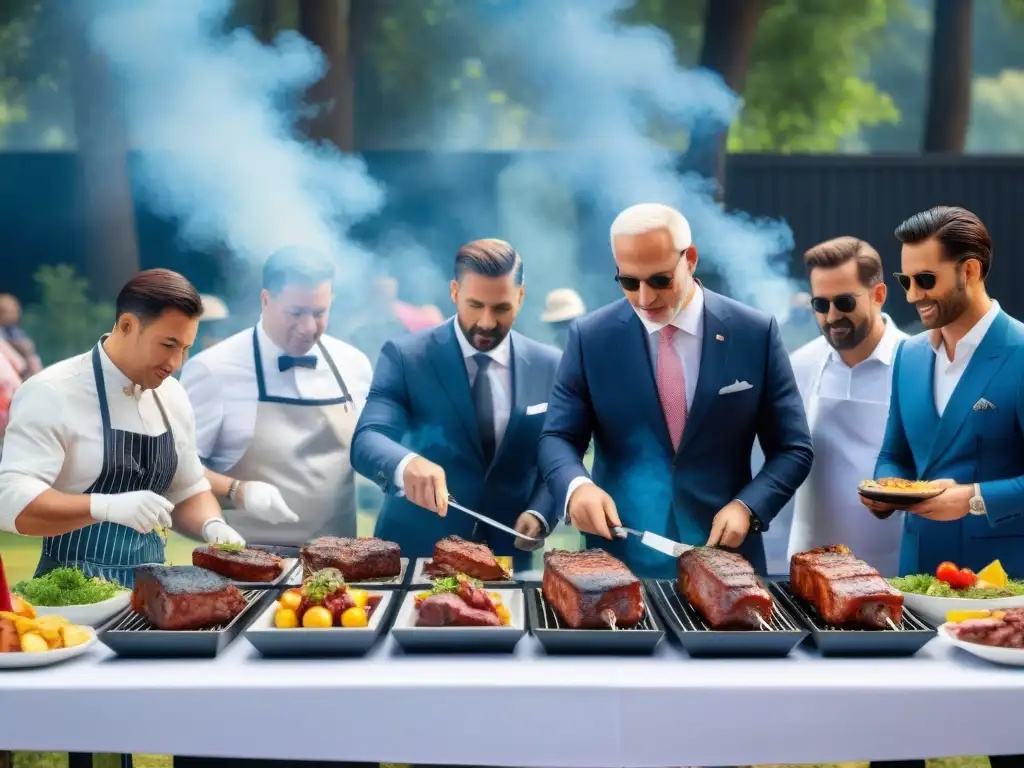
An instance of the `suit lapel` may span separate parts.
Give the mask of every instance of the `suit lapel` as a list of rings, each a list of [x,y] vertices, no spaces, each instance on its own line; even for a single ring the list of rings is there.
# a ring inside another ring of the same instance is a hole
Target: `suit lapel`
[[[516,333],[510,333],[511,361],[511,406],[508,423],[501,441],[495,453],[491,468],[497,465],[504,456],[513,440],[515,433],[528,406],[526,392],[527,388],[526,384],[530,379],[530,361],[525,343],[516,345]]]
[[[623,407],[629,408],[629,403],[635,403],[641,412],[640,423],[647,423],[666,452],[672,454],[672,445],[657,389],[649,347],[649,334],[628,301],[623,300],[620,315],[622,336],[618,339],[609,339],[609,348],[622,350],[621,371],[636,371],[632,379],[635,383],[634,393],[623,392]]]
[[[704,316],[700,362],[696,389],[689,411],[679,450],[681,453],[687,445],[697,434],[702,423],[718,394],[722,379],[722,371],[727,369],[731,338],[731,334],[725,322],[728,315],[726,309],[718,300],[718,295],[704,288]]]
[[[471,396],[465,362],[454,331],[454,319],[439,328],[435,333],[433,339],[435,346],[434,354],[429,356],[435,373],[441,383],[479,459],[483,462],[483,451],[475,416],[475,410]]]

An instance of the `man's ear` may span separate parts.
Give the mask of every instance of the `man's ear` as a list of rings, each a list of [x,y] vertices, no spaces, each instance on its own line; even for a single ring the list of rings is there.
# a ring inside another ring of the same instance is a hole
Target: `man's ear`
[[[874,302],[883,307],[887,298],[887,287],[883,281],[875,285],[872,290]]]
[[[450,283],[450,293],[451,299],[453,303],[457,304],[457,300],[459,284],[457,280],[453,279]]]

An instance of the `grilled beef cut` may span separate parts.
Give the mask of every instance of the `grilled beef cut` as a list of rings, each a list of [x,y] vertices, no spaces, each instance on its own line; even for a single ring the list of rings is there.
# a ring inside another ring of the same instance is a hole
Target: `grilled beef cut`
[[[192,556],[193,565],[209,570],[231,579],[252,582],[270,582],[279,577],[283,571],[285,561],[280,557],[266,551],[247,548],[236,550],[211,545],[194,549]]]
[[[771,623],[774,604],[772,596],[756,576],[750,563],[738,554],[719,549],[697,548],[686,552],[678,559],[678,576],[676,587],[678,593],[698,611],[713,628],[761,629],[761,620]]]
[[[354,538],[322,537],[315,540],[300,550],[300,557],[305,575],[309,575],[325,568],[334,568],[341,572],[347,582],[351,582],[394,577],[400,575],[401,569],[400,548],[398,544],[371,537]]]
[[[590,549],[579,552],[556,550],[544,554],[543,596],[563,621],[572,628],[630,627],[641,621],[646,613],[639,580],[622,562],[601,549]]]
[[[224,577],[196,566],[146,566],[136,569],[136,580],[132,595],[132,608],[157,628],[163,630],[198,630],[229,622],[245,609],[246,601],[239,589]]]
[[[502,581],[509,580],[510,576],[496,560],[494,554],[486,545],[465,540],[457,536],[450,536],[435,543],[432,559],[424,567],[424,572],[429,576],[436,578],[451,576],[461,573],[472,578],[484,581]]]
[[[946,630],[954,637],[963,641],[998,647],[1024,649],[1024,609],[1014,608],[994,612],[991,617],[973,619],[958,623],[946,624]]]
[[[851,626],[878,629],[889,629],[889,620],[898,626],[902,620],[904,598],[901,592],[895,589],[868,564],[856,558],[845,545],[833,545],[796,554],[792,557],[790,567],[790,586],[796,594],[811,604],[826,623],[837,626]]]
[[[473,607],[457,594],[451,593],[443,593],[426,598],[418,605],[417,625],[434,627],[449,626],[501,626],[501,621],[494,611]]]

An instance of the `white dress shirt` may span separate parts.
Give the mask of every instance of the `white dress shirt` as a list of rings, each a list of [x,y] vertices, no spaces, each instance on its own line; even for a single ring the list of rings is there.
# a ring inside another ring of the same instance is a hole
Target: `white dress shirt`
[[[51,489],[70,494],[82,494],[101,474],[104,450],[102,421],[90,352],[59,362],[28,379],[17,392],[11,406],[11,420],[6,433],[0,469],[0,530],[16,532],[15,519],[41,493]],[[176,505],[210,488],[197,452],[194,417],[187,395],[176,378],[167,378],[155,392],[167,416],[174,439],[178,460],[177,471],[165,497]],[[132,384],[101,349],[101,360],[112,429],[154,436],[166,433],[166,425],[152,390],[144,390]]]
[[[930,339],[935,355],[933,394],[936,411],[941,419],[947,405],[969,362],[1000,311],[999,303],[993,300],[992,305],[986,313],[956,344],[952,362],[948,357],[939,332],[933,332]]]
[[[251,327],[216,344],[190,359],[183,369],[181,379],[196,415],[198,453],[215,472],[225,472],[235,466],[249,447],[254,434],[258,401],[258,391]],[[317,358],[316,368],[295,367],[283,372],[279,370],[278,358],[285,353],[266,333],[261,319],[256,327],[267,396],[309,400],[335,399],[342,396],[342,390],[318,347],[314,346],[308,354]],[[372,378],[372,367],[367,356],[356,348],[340,340],[324,335],[320,339],[343,379],[359,411],[365,404]]]

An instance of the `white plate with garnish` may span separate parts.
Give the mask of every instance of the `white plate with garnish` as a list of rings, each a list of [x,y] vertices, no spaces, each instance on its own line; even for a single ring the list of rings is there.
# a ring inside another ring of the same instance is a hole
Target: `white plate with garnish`
[[[66,648],[34,652],[27,652],[23,651],[0,653],[0,669],[23,669],[49,666],[75,658],[89,651],[98,641],[94,630],[90,627],[81,627],[89,632],[90,636],[89,640],[83,644]]]
[[[130,604],[131,592],[126,590],[111,598],[97,603],[78,605],[54,606],[33,606],[38,616],[57,615],[65,617],[73,624],[99,627],[123,611]]]
[[[60,615],[73,624],[98,627],[123,611],[130,603],[131,591],[123,588],[120,584],[86,576],[80,569],[72,567],[60,567],[41,576],[18,582],[12,591],[33,606],[37,616]]]
[[[1024,666],[1024,648],[1018,648],[989,645],[958,639],[949,632],[950,623],[948,622],[938,627],[940,636],[965,652],[994,663],[1012,666]]]

